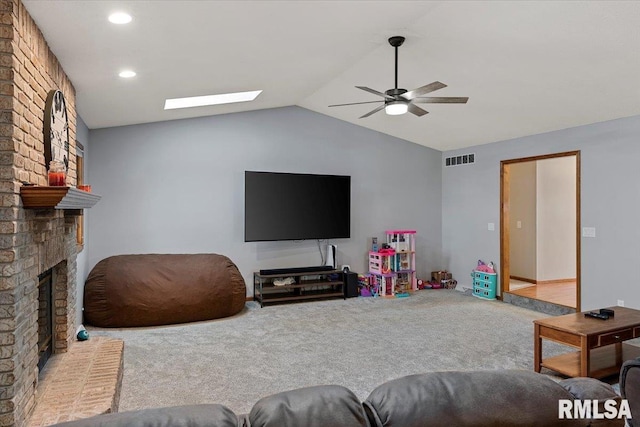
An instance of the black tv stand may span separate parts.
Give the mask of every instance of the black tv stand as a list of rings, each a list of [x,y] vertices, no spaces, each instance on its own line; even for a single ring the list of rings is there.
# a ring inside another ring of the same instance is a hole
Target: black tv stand
[[[342,297],[345,298],[344,287],[344,278],[341,271],[333,269],[329,266],[316,267],[304,267],[292,269],[282,269],[262,270],[254,273],[254,284],[253,289],[254,300],[260,303],[261,308],[268,303],[277,303]],[[294,283],[286,285],[276,286],[274,280],[285,277],[294,277]],[[268,271],[270,274],[263,273]]]
[[[263,269],[259,271],[260,275],[287,275],[300,273],[324,272],[335,269],[330,266],[311,266],[309,267],[295,267],[289,268],[267,269]]]

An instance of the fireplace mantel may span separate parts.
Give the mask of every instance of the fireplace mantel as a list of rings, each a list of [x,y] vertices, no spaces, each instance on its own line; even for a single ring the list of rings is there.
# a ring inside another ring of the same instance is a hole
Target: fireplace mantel
[[[101,196],[71,187],[39,186],[24,186],[20,188],[20,193],[23,203],[23,207],[27,209],[48,209],[78,210],[93,207],[101,198]]]

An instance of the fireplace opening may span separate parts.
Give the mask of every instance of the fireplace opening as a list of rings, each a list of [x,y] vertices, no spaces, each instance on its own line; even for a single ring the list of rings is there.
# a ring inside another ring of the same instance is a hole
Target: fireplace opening
[[[53,276],[52,270],[49,270],[37,277],[39,278],[38,290],[38,349],[39,353],[38,366],[40,372],[53,352],[53,300],[52,296]]]

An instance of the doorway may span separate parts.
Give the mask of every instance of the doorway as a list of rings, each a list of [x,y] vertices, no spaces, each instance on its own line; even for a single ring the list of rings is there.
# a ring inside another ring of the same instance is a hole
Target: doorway
[[[573,151],[526,158],[501,161],[501,215],[500,219],[501,235],[501,295],[514,295],[580,311],[580,151]]]

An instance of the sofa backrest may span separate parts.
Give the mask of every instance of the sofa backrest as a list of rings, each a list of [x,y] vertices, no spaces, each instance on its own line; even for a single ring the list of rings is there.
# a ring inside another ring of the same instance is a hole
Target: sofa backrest
[[[640,358],[636,358],[638,359],[626,361],[622,367],[619,380],[621,394],[624,399],[627,399],[631,413],[632,419],[627,420],[628,425],[632,427],[639,427],[640,425]]]
[[[401,427],[484,426],[574,426],[589,425],[583,420],[558,420],[558,399],[574,399],[571,394],[548,377],[529,371],[505,370],[476,372],[436,372],[409,376],[390,381],[379,386],[370,394],[365,403],[376,418],[372,424],[375,427],[403,426]]]
[[[356,395],[345,387],[334,385],[324,385],[298,389],[275,394],[261,399],[253,407],[248,416],[248,422],[251,427],[281,427],[288,426],[321,427],[370,427],[362,404]]]
[[[579,378],[556,382],[546,376],[531,371],[509,370],[476,372],[437,372],[408,376],[387,382],[377,387],[363,403],[353,392],[343,386],[329,385],[309,387],[282,392],[262,398],[254,405],[249,414],[238,416],[223,405],[196,405],[143,410],[99,416],[58,425],[66,427],[348,427],[451,427],[457,426],[488,427],[535,427],[568,427],[575,426],[622,427],[625,421],[617,419],[559,419],[559,400],[605,400],[617,397],[610,385],[591,378]],[[640,414],[637,395],[640,384],[640,360],[632,366],[625,364],[628,368],[621,381],[622,390],[634,404],[635,413]]]
[[[202,427],[238,427],[239,423],[238,417],[227,407],[217,404],[202,404],[200,405],[191,405],[149,409],[95,416],[89,418],[58,424],[57,427],[191,427],[195,426]]]

